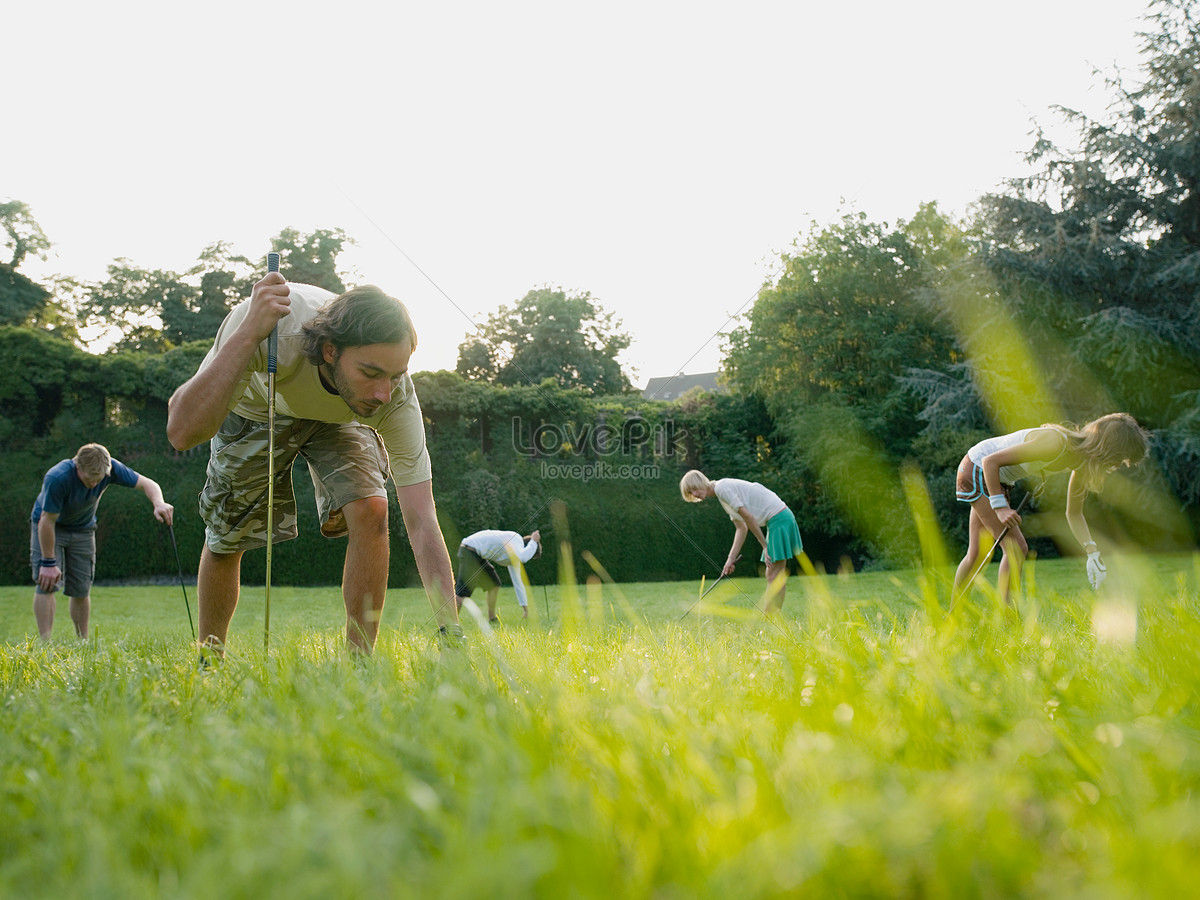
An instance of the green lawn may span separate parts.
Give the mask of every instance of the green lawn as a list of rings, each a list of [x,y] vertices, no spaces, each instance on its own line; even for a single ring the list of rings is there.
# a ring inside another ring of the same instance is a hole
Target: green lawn
[[[180,586],[95,588],[90,642],[75,642],[63,608],[51,644],[36,641],[29,587],[0,587],[0,896],[57,898],[418,897],[1179,897],[1193,895],[1200,831],[1200,559],[1117,557],[1103,592],[1088,590],[1079,560],[1036,563],[1019,619],[1004,615],[981,590],[945,620],[933,587],[916,571],[794,578],[782,616],[770,622],[753,611],[762,580],[723,582],[695,612],[699,583],[533,587],[529,622],[521,622],[509,587],[500,595],[504,625],[495,631],[468,620],[465,648],[439,649],[427,603],[420,591],[391,591],[375,658],[351,661],[343,652],[341,602],[337,589],[273,588],[271,652],[262,649],[262,587],[247,589],[233,624],[229,660],[213,670],[198,670]]]

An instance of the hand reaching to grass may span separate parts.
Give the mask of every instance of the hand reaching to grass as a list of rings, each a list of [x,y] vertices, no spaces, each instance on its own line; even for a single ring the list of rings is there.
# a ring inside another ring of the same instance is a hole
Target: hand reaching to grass
[[[1088,552],[1086,566],[1089,582],[1093,589],[1098,589],[1107,577],[1106,567],[1101,559],[1099,551]]]

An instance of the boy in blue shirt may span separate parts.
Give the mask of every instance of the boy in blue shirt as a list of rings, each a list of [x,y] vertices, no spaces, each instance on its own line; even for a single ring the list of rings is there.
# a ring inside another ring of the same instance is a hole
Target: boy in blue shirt
[[[72,459],[62,461],[48,470],[31,514],[31,563],[35,583],[34,611],[41,639],[48,640],[51,635],[55,610],[55,593],[63,588],[70,599],[70,614],[79,638],[87,639],[90,612],[90,589],[94,575],[96,551],[95,536],[96,512],[100,498],[110,483],[137,488],[152,502],[154,517],[167,526],[173,523],[173,506],[165,502],[159,484],[111,458],[106,447],[92,442],[80,448]]]

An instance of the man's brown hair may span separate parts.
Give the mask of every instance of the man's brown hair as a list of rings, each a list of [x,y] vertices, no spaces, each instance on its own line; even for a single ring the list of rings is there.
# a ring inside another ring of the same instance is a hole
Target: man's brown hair
[[[320,366],[324,361],[324,345],[329,342],[339,354],[346,348],[376,344],[410,342],[410,352],[417,348],[417,336],[410,315],[402,302],[386,294],[375,285],[363,285],[345,292],[327,303],[312,320],[304,324],[304,353],[313,365]]]

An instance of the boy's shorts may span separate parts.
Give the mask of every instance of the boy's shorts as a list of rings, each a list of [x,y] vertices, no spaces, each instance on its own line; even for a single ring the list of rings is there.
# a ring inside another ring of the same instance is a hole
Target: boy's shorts
[[[458,572],[455,583],[455,594],[459,597],[470,597],[476,586],[484,587],[485,590],[500,586],[501,582],[495,566],[489,561],[483,558],[475,551],[463,544],[458,549]]]
[[[95,529],[78,530],[55,528],[55,553],[59,564],[60,578],[50,593],[61,590],[69,597],[88,597],[94,578],[96,555]],[[31,522],[31,538],[30,555],[33,577],[36,584],[40,570],[41,547],[37,524]]]
[[[982,470],[968,456],[964,456],[957,471],[956,480],[956,497],[959,502],[972,503],[979,499],[987,496],[987,490]],[[1010,493],[1011,485],[1003,485],[1003,492],[1007,498]]]
[[[767,548],[760,559],[765,562],[768,552],[772,561],[786,560],[793,557],[798,557],[803,551],[802,540],[795,517],[789,508],[786,508],[768,520],[766,534]]]
[[[277,416],[275,422],[275,473],[273,543],[293,539],[297,534],[297,508],[292,482],[292,467],[297,455],[305,459],[313,482],[322,535],[333,538],[348,534],[342,508],[349,502],[370,497],[386,497],[386,482],[390,474],[387,455],[379,433],[365,425],[328,423]],[[211,441],[206,483],[199,497],[200,512],[206,527],[206,543],[211,552],[225,554],[265,546],[267,520],[268,438],[267,425],[230,412]]]

